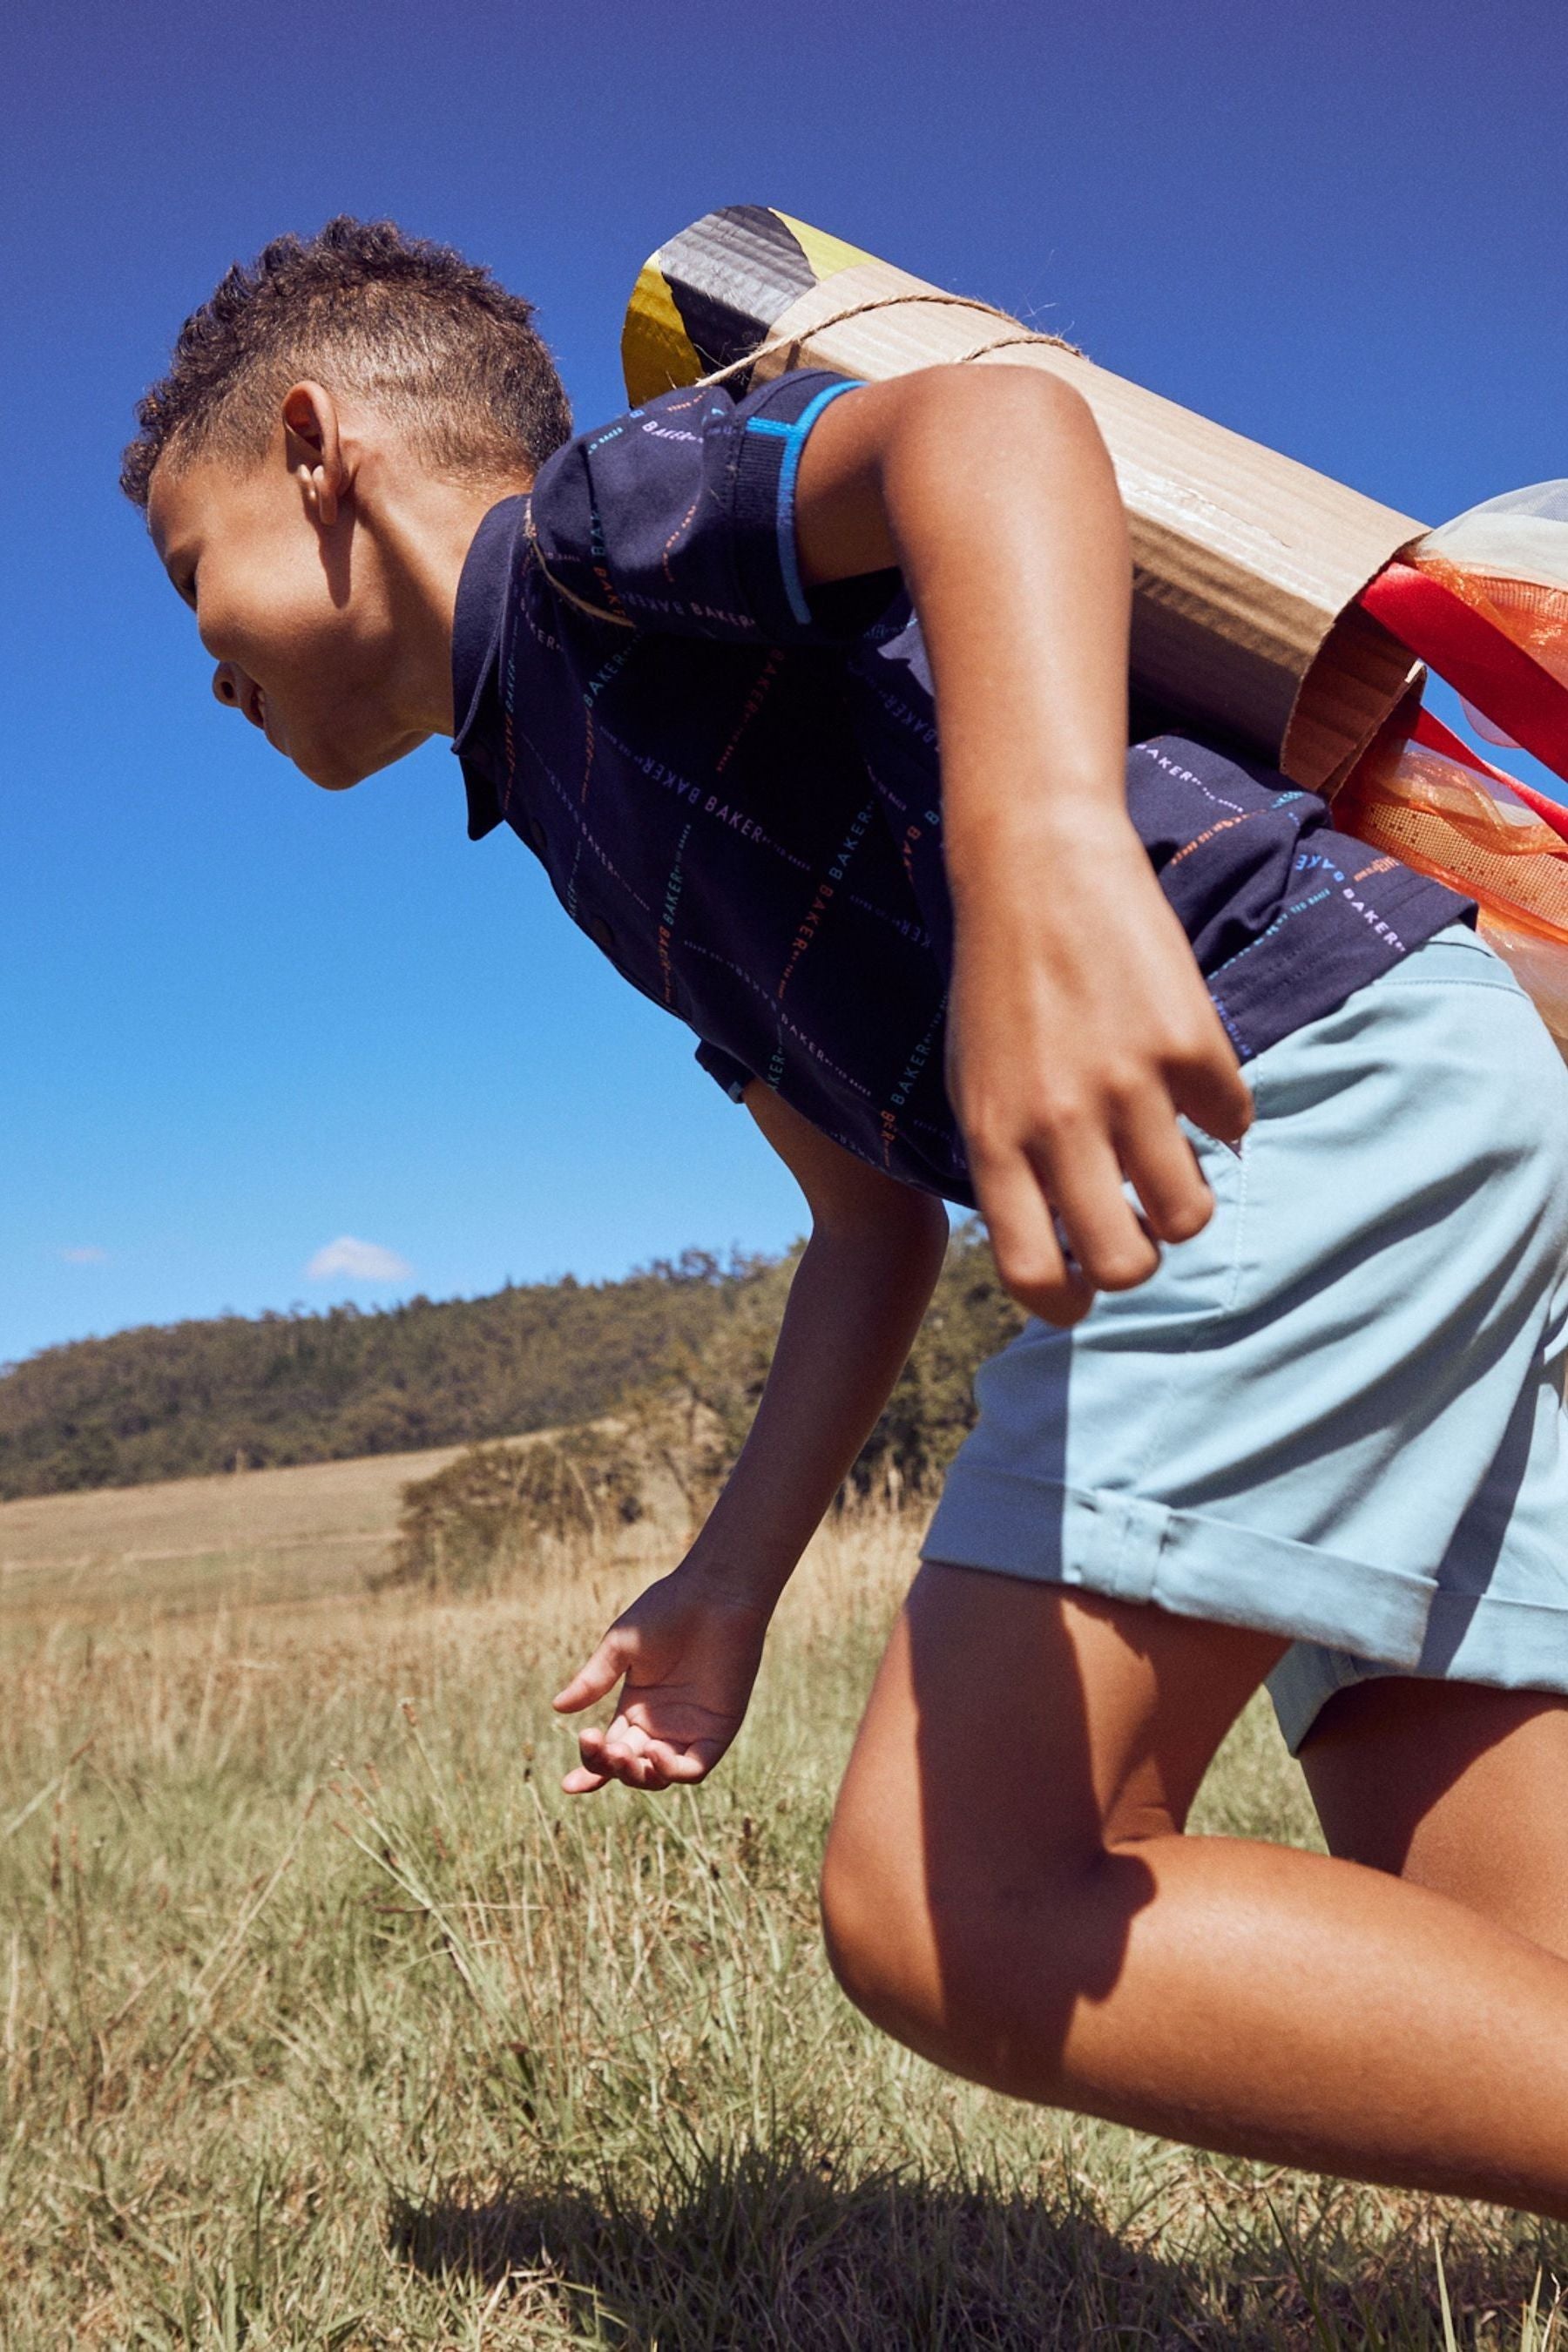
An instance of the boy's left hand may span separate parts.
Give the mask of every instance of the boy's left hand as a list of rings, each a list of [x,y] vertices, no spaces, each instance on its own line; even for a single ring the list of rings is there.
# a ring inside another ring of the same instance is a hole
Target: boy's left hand
[[[687,1564],[650,1586],[613,1624],[593,1655],[552,1703],[559,1713],[574,1714],[600,1700],[624,1677],[619,1701],[610,1725],[584,1727],[578,1736],[581,1762],[562,1781],[567,1794],[590,1793],[615,1779],[648,1792],[702,1780],[718,1764],[740,1728],[759,1666],[771,1609],[712,1584]]]

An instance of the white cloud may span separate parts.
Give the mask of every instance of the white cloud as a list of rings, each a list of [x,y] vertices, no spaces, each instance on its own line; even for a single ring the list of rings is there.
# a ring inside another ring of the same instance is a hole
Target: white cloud
[[[413,1269],[402,1256],[386,1247],[343,1234],[316,1252],[306,1268],[307,1279],[321,1282],[340,1276],[372,1282],[396,1281],[411,1276]]]
[[[107,1251],[97,1245],[62,1247],[58,1254],[62,1262],[73,1265],[95,1265],[106,1262],[109,1255]]]

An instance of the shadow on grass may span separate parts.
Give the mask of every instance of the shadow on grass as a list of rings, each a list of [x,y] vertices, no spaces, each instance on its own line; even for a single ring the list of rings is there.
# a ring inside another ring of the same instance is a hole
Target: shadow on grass
[[[1394,2352],[1442,2346],[1433,2232],[1425,2205],[1374,2253],[1360,2237],[1366,2209],[1331,2198],[1296,2240],[1266,2195],[1240,2188],[1228,2213],[1213,2209],[1187,2243],[1164,2252],[1124,2243],[1053,2177],[1048,2194],[937,2188],[888,2175],[837,2179],[829,2159],[754,2145],[671,2161],[651,2208],[633,2206],[607,2181],[595,2196],[566,2189],[469,2198],[459,2190],[393,2210],[388,2232],[393,2252],[426,2276],[551,2300],[577,2343],[656,2352],[1075,2352],[1092,2345],[1239,2348],[1239,2352],[1362,2352],[1370,2342]],[[1447,2249],[1447,2274],[1463,2340],[1515,2347],[1539,2250],[1468,2236]],[[1500,2314],[1500,2332],[1471,2335],[1481,2315]]]
[[[1436,2352],[1447,2338],[1438,2301],[1438,2243],[1460,2343],[1568,2350],[1555,2292],[1563,2274],[1563,2243],[1524,2219],[1322,2183],[1295,2202],[1283,2177],[1212,2180],[1216,2202],[1190,2214],[1191,2239],[1165,2253],[1123,2242],[1057,2172],[1037,2196],[983,2188],[935,2188],[886,2172],[839,2181],[831,2159],[786,2144],[742,2147],[671,2158],[651,2210],[627,2203],[613,2185],[473,2197],[459,2190],[393,2209],[387,2231],[393,2252],[426,2277],[548,2297],[581,2345],[613,2345],[621,2352],[1083,2352],[1093,2344],[1182,2348],[1193,2352]],[[1521,2325],[1537,2277],[1542,2280],[1536,2322]]]
[[[1123,2309],[1149,2314],[1180,2291],[1085,2218],[1065,2221],[1034,2200],[929,2189],[883,2176],[837,2187],[828,2163],[754,2147],[698,2159],[669,2179],[652,2211],[629,2208],[607,2183],[595,2199],[579,2192],[507,2195],[475,2203],[456,2196],[394,2211],[393,2247],[428,2275],[464,2275],[492,2288],[505,2277],[552,2288],[584,2341],[667,2352],[746,2347],[746,2352],[910,2352],[913,2347],[1081,2347],[1095,2326],[1117,2326]]]

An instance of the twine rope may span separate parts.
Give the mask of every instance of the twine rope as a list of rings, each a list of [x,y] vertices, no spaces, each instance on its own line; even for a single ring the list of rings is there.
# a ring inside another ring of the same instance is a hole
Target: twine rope
[[[835,313],[797,334],[779,337],[683,388],[697,392],[717,385],[784,351],[798,354],[804,343],[858,319],[893,308],[919,305],[954,307],[992,318],[1011,328],[1019,324],[1013,315],[977,299],[924,290],[874,298]],[[630,630],[637,625],[625,615],[595,604],[574,592],[551,571],[538,547],[530,500],[526,517],[526,533],[534,562],[557,594],[589,617]],[[975,347],[947,364],[965,364],[997,350],[1025,345],[1048,346],[1081,359],[1083,352],[1062,337],[1027,330]]]
[[[955,307],[994,319],[1005,325],[1017,328],[1018,322],[1012,314],[974,298],[923,290],[912,293],[880,296],[858,303],[816,322],[799,333],[783,336],[763,343],[754,351],[699,380],[690,387],[698,391],[721,383],[783,351],[798,351],[808,341],[854,320],[893,308],[919,305]],[[950,364],[963,364],[984,355],[989,351],[1022,344],[1047,345],[1080,358],[1086,355],[1067,339],[1037,331],[1026,331],[977,347]]]

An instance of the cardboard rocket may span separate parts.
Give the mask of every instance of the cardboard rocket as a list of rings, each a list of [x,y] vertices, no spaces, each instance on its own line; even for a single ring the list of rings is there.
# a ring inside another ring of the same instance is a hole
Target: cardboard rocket
[[[775,209],[744,205],[710,213],[658,249],[637,277],[621,345],[626,380],[634,404],[721,373],[735,391],[805,364],[870,381],[935,364],[1003,362],[1043,369],[1069,382],[1088,403],[1110,453],[1130,524],[1135,562],[1130,684],[1141,720],[1203,727],[1279,769],[1294,784],[1337,798],[1335,819],[1363,840],[1451,883],[1480,902],[1483,930],[1511,961],[1568,1055],[1568,813],[1558,800],[1504,774],[1419,708],[1426,664],[1452,682],[1489,740],[1524,747],[1568,781],[1568,483],[1551,483],[1494,499],[1437,531],[1107,371],[1068,345],[978,301],[947,292]]]
[[[628,392],[635,402],[747,360],[746,380],[759,382],[803,364],[872,380],[941,362],[998,361],[1043,369],[1072,383],[1089,404],[1110,449],[1131,528],[1135,567],[1131,664],[1134,690],[1163,713],[1215,726],[1310,790],[1332,786],[1407,690],[1414,670],[1410,651],[1356,603],[1366,583],[1425,526],[1100,367],[1068,346],[978,302],[953,296],[784,214],[760,206],[734,206],[708,215],[660,248],[644,268],[631,299],[621,349]]]

